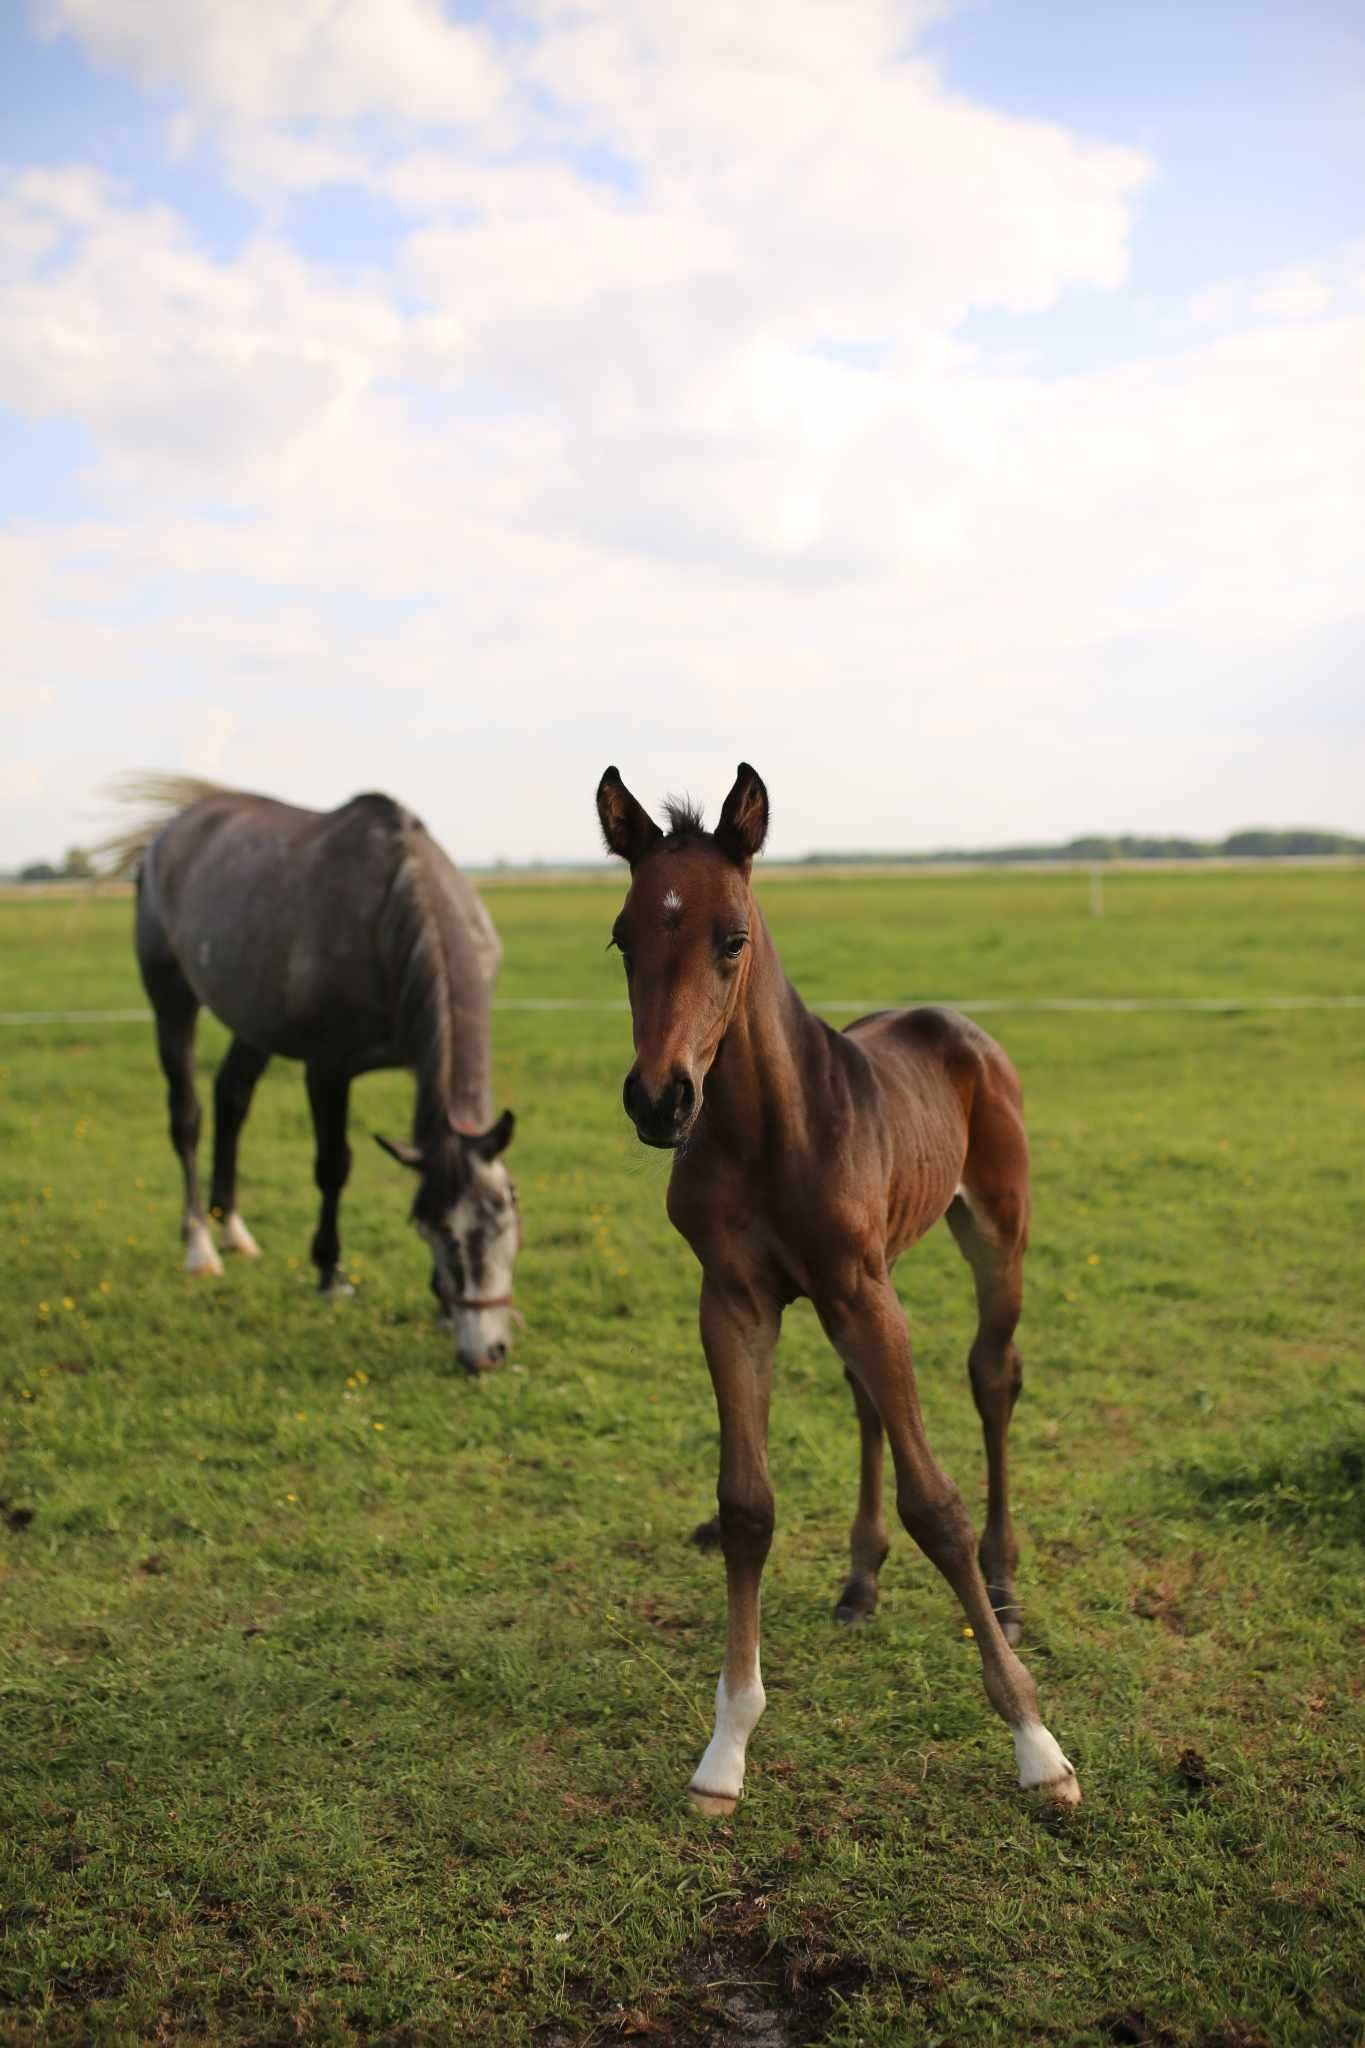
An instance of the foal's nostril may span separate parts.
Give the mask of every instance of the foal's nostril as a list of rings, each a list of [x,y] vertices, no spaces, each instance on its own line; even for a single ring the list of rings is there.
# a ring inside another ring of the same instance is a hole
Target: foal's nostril
[[[623,1104],[626,1114],[634,1120],[636,1116],[636,1106],[635,1102],[637,1082],[636,1072],[632,1069],[625,1078],[622,1091]]]
[[[695,1101],[695,1088],[689,1076],[683,1073],[676,1076],[673,1085],[673,1122],[681,1126],[690,1117]]]
[[[503,1343],[496,1343],[490,1347],[487,1353],[487,1363],[489,1367],[496,1367],[502,1363],[506,1355],[507,1346]]]

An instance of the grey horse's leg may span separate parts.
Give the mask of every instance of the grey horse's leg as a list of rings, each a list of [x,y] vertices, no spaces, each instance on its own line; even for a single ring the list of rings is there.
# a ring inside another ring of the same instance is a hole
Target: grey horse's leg
[[[171,1144],[181,1164],[184,1186],[182,1234],[185,1245],[185,1271],[201,1275],[221,1275],[222,1267],[211,1237],[201,1199],[197,1166],[197,1150],[201,1126],[201,1111],[194,1080],[194,1042],[199,1003],[174,964],[144,965],[144,979],[155,1013],[158,1052],[166,1079]]]
[[[214,1090],[214,1140],[210,1206],[213,1216],[220,1220],[222,1249],[250,1257],[259,1256],[259,1248],[236,1208],[237,1147],[256,1084],[269,1062],[269,1057],[235,1037],[216,1074]]]
[[[319,1291],[339,1296],[352,1291],[340,1269],[340,1250],[337,1220],[341,1194],[349,1175],[352,1155],[346,1138],[350,1077],[310,1066],[305,1071],[316,1141],[315,1180],[322,1198],[318,1225],[310,1252],[318,1273]]]

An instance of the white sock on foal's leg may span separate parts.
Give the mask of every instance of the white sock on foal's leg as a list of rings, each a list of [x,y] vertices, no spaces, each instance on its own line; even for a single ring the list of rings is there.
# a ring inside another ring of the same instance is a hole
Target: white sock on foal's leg
[[[221,1228],[221,1243],[224,1250],[250,1258],[260,1257],[260,1248],[238,1212],[234,1209],[224,1218]]]
[[[1021,1788],[1037,1790],[1061,1805],[1078,1805],[1081,1800],[1080,1787],[1073,1767],[1045,1726],[1039,1721],[1025,1721],[1012,1728],[1012,1732]]]
[[[750,1676],[732,1692],[723,1672],[717,1686],[714,1731],[689,1787],[690,1800],[699,1811],[714,1816],[723,1816],[732,1812],[743,1788],[747,1742],[767,1703],[756,1655]]]
[[[189,1218],[185,1226],[185,1247],[184,1271],[193,1275],[221,1276],[223,1268],[206,1222],[199,1218]]]

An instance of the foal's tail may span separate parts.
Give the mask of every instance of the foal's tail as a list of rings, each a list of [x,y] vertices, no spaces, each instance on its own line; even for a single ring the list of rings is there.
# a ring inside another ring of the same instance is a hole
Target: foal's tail
[[[96,856],[109,864],[102,869],[110,879],[135,875],[148,845],[168,819],[205,797],[221,793],[223,785],[186,775],[141,772],[128,775],[107,786],[106,793],[117,801],[142,806],[145,814],[132,827],[99,843],[94,850]]]

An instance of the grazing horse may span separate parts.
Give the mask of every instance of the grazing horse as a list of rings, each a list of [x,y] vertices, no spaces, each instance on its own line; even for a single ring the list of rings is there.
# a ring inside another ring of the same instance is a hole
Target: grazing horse
[[[366,1071],[403,1066],[415,1069],[417,1084],[412,1144],[377,1141],[418,1178],[411,1218],[432,1251],[432,1286],[452,1319],[459,1362],[472,1373],[500,1364],[510,1338],[512,1266],[520,1240],[515,1192],[502,1157],[514,1127],[510,1111],[493,1121],[489,1004],[501,946],[481,899],[416,817],[386,795],[365,794],[326,814],[174,776],[135,781],[124,794],[155,805],[161,815],[108,843],[124,868],[137,864],[136,952],[155,1018],[159,1055],[168,1086],[171,1143],[183,1167],[185,1269],[198,1275],[223,1272],[200,1196],[196,1157],[201,1120],[192,1067],[199,1007],[207,1006],[233,1033],[214,1085],[215,1122],[210,1206],[224,1250],[252,1257],[260,1250],[236,1207],[236,1148],[256,1084],[273,1054],[303,1061],[316,1139],[315,1177],[322,1203],[311,1255],[323,1294],[346,1294],[336,1217],[351,1163],[346,1126],[351,1081]]]
[[[775,1522],[766,1457],[772,1362],[784,1306],[808,1297],[846,1370],[861,1432],[861,1480],[851,1535],[851,1570],[835,1612],[849,1622],[872,1614],[889,1539],[881,1507],[883,1434],[890,1439],[900,1519],[955,1591],[978,1644],[988,1700],[1012,1731],[1020,1783],[1069,1806],[1081,1799],[1075,1771],[1040,1720],[1033,1681],[1012,1647],[1020,1631],[1012,1581],[1017,1552],[1007,1501],[1006,1434],[1022,1376],[1015,1344],[1028,1220],[1028,1160],[1018,1080],[1004,1052],[969,1020],[935,1007],[879,1013],[836,1032],[809,1012],[787,979],[750,887],[751,866],[768,833],[768,793],[754,769],[742,763],[712,835],[691,807],[671,804],[666,835],[608,767],[596,796],[606,846],[631,866],[630,889],[611,934],[624,959],[637,1057],[624,1082],[623,1103],[643,1143],[675,1151],[666,1206],[701,1264],[700,1329],[720,1415],[719,1528],[728,1579],[728,1634],[712,1737],[689,1787],[693,1803],[706,1814],[731,1813],[742,1790],[747,1742],[766,1704],[759,1666],[759,1585]],[[957,1489],[932,1456],[921,1419],[908,1328],[890,1277],[895,1259],[944,1215],[975,1279],[979,1316],[969,1373],[984,1432],[989,1476],[988,1518],[980,1549]]]

